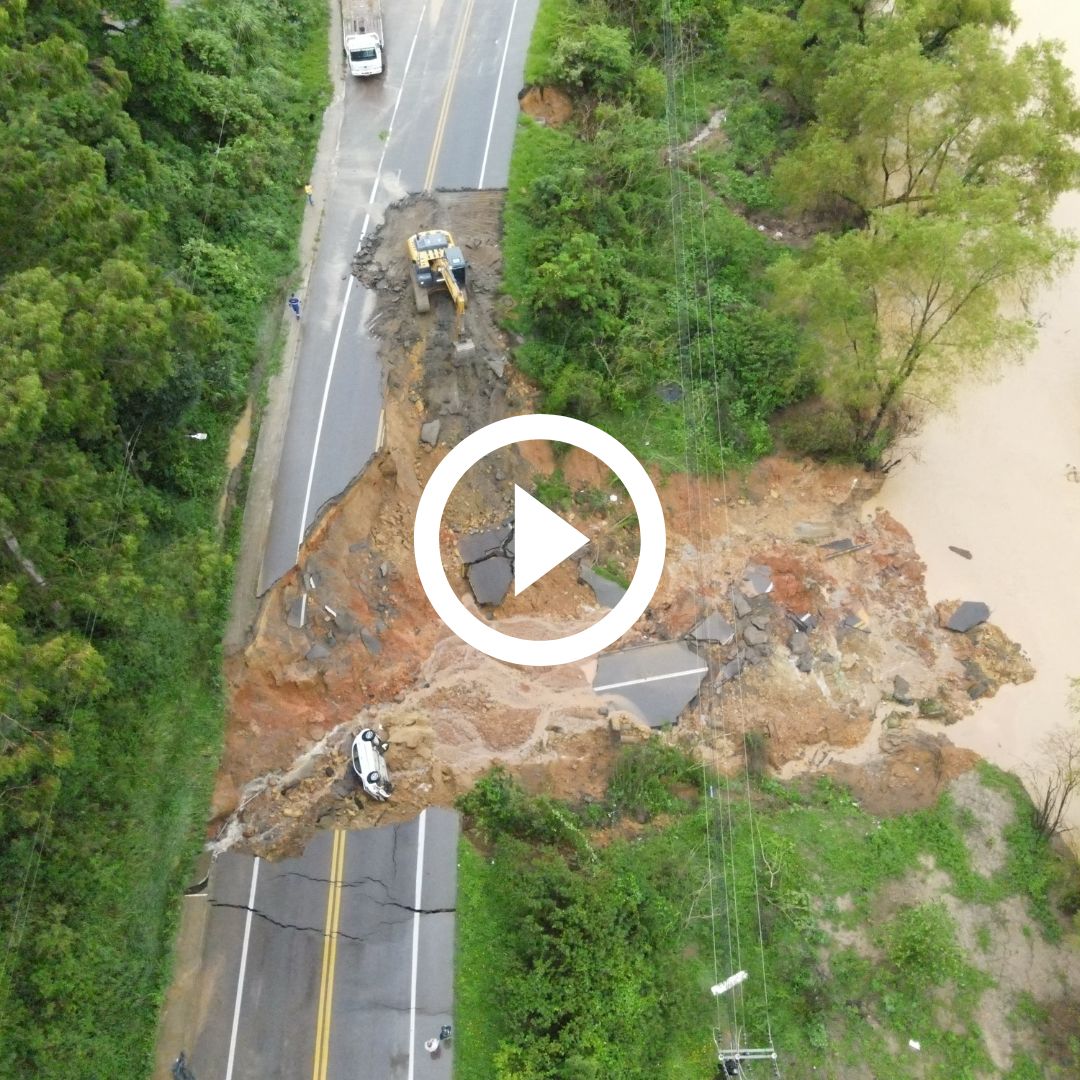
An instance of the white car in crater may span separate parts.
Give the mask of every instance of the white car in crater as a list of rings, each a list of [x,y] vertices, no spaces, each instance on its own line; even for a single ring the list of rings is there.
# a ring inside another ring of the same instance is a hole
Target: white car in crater
[[[379,738],[378,734],[373,729],[367,728],[357,734],[352,742],[351,756],[352,766],[368,795],[379,801],[386,801],[392,793],[393,788],[384,756],[389,747],[388,742]]]

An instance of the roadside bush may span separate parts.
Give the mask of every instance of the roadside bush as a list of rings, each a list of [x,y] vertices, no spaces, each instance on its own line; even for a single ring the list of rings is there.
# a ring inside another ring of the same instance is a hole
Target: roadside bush
[[[845,411],[837,408],[820,408],[808,413],[782,420],[777,425],[777,434],[790,453],[819,458],[833,458],[838,460],[853,461],[859,457],[861,445],[858,422]]]
[[[631,83],[635,65],[631,47],[630,36],[626,29],[599,23],[590,23],[561,37],[555,51],[552,73],[557,82],[586,94],[604,97],[626,92]]]
[[[542,797],[529,797],[502,766],[495,766],[482,776],[469,792],[459,797],[454,805],[466,817],[468,827],[473,828],[490,843],[509,838],[553,844],[567,842],[573,846],[581,843],[581,835],[572,819],[553,801]]]
[[[793,375],[799,335],[794,321],[777,318],[762,308],[770,290],[764,271],[777,252],[774,245],[701,185],[694,161],[665,168],[665,153],[673,133],[664,115],[669,88],[655,59],[664,55],[663,26],[650,17],[633,13],[628,32],[624,6],[578,4],[570,0],[566,33],[557,48],[547,77],[569,88],[581,104],[572,121],[557,131],[524,120],[516,141],[506,208],[505,287],[514,298],[513,328],[528,339],[515,353],[520,366],[543,388],[545,409],[574,414],[608,428],[641,457],[676,467],[706,468],[754,459],[772,448],[767,417],[806,389]],[[756,102],[747,85],[717,78],[727,61],[716,36],[717,51],[695,56],[705,100],[671,102],[671,120],[681,131],[720,94],[733,95],[737,144],[722,158],[726,189],[734,202],[759,206],[771,199],[761,168],[777,147],[778,110]],[[657,387],[678,381],[687,393],[683,408],[657,408]],[[712,25],[702,9],[680,11],[680,34]]]

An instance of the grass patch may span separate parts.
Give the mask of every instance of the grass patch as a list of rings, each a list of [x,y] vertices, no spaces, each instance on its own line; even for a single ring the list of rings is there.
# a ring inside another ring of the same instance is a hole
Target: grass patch
[[[552,73],[552,60],[568,19],[577,8],[574,0],[542,0],[539,6],[526,58],[524,76],[526,85],[542,84],[550,78]]]
[[[617,563],[609,559],[608,561],[595,565],[593,569],[597,575],[620,586],[622,589],[628,589],[630,585],[630,580]]]
[[[501,890],[505,879],[484,854],[462,836],[458,853],[457,914],[454,1050],[456,1080],[484,1080],[492,1075],[492,1069],[500,1044],[508,1035],[503,1022],[502,978],[513,960],[509,949],[510,929],[506,921],[509,905]]]
[[[542,504],[553,510],[565,510],[569,507],[572,497],[571,489],[565,478],[561,468],[556,468],[549,476],[538,475],[534,477],[534,495]]]

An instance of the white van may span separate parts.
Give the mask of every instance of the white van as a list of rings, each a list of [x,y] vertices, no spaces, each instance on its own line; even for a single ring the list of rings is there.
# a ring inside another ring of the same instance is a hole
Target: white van
[[[389,747],[388,742],[381,740],[373,729],[368,728],[361,731],[353,740],[351,754],[352,766],[364,789],[370,796],[380,801],[386,801],[391,795],[393,788],[384,756]]]

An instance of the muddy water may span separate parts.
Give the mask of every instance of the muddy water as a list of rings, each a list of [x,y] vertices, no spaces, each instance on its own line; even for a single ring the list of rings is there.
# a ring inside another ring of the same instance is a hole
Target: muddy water
[[[1080,675],[1077,620],[1080,616],[1080,483],[1068,480],[1069,466],[1080,467],[1080,262],[1036,300],[1033,311],[1041,325],[1037,347],[1022,365],[1008,368],[996,382],[960,386],[952,412],[932,418],[913,444],[917,459],[905,461],[871,504],[884,506],[910,530],[927,568],[927,592],[931,602],[947,598],[984,600],[992,607],[992,620],[1025,648],[1037,668],[1036,680],[1019,687],[1007,687],[948,732],[956,744],[972,748],[998,765],[1021,773],[1046,767],[1040,744],[1051,730],[1078,721],[1068,713],[1068,679]],[[1060,0],[1012,0],[1021,24],[1015,39],[1058,38],[1067,44],[1066,60],[1074,73],[1080,73],[1080,6]],[[1054,214],[1056,225],[1080,231],[1080,192],[1062,198]],[[970,562],[949,551],[949,544],[971,550]],[[1072,808],[1072,825],[1080,834],[1080,800]]]

